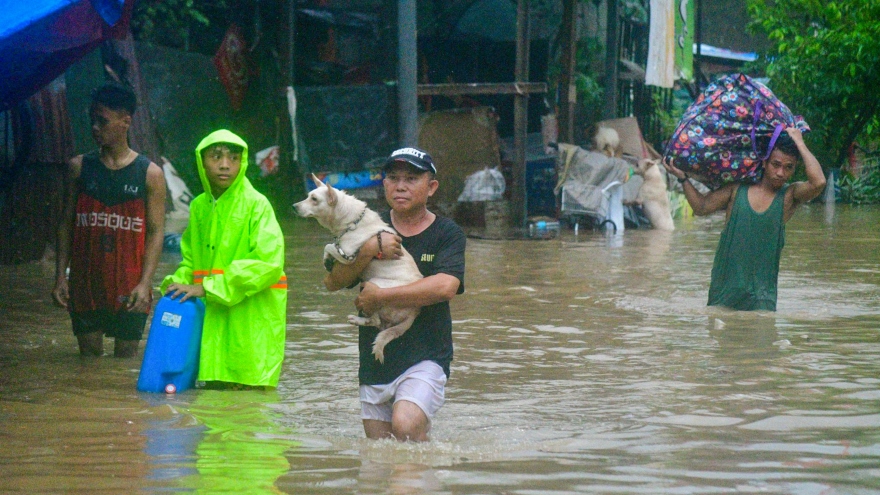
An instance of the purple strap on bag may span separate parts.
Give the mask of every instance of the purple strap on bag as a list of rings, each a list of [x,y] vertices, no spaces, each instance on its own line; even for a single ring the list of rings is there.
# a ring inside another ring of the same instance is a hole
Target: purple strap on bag
[[[752,147],[756,155],[760,155],[756,147],[756,140],[755,131],[763,104],[760,100],[755,102],[754,109],[753,125],[751,132]],[[766,153],[761,159],[762,160],[768,159],[774,147],[777,140],[784,129],[783,124],[777,124],[768,146]]]
[[[765,155],[761,160],[765,160],[769,158],[777,140],[781,134],[785,127],[781,124],[777,124],[769,144]]]

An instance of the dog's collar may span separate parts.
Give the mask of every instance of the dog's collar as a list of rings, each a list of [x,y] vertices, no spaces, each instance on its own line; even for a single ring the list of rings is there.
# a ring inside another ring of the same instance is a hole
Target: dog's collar
[[[336,237],[337,242],[343,236],[347,233],[354,230],[365,215],[368,207],[364,207],[364,208],[359,215],[355,221],[348,225],[345,231],[344,231]]]
[[[345,231],[344,231],[336,237],[334,241],[334,245],[337,250],[342,257],[348,261],[351,261],[355,259],[359,251],[359,250],[354,253],[350,255],[346,254],[342,249],[340,243],[341,238],[346,234],[354,230],[365,215],[368,207],[364,207],[364,208],[356,220],[347,227]]]

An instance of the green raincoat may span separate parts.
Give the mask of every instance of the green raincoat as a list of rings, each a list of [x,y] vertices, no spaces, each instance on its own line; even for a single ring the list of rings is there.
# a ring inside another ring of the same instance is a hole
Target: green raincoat
[[[204,286],[206,308],[201,345],[198,380],[229,382],[254,386],[277,386],[285,348],[287,281],[283,271],[284,259],[284,239],[273,209],[267,199],[255,190],[246,176],[248,145],[238,136],[228,130],[219,130],[205,137],[195,150],[199,175],[205,192],[195,198],[190,205],[190,221],[181,238],[182,261],[176,271],[164,279],[161,288],[163,294],[171,283],[193,284],[200,283]],[[228,189],[218,198],[213,198],[202,160],[201,151],[211,145],[222,142],[243,146],[240,172]]]

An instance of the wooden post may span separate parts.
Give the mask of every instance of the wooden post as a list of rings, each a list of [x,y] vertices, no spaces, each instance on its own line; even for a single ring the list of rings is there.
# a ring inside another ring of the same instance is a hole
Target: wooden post
[[[701,48],[702,44],[702,4],[701,0],[696,0],[695,5],[695,35],[696,53],[694,57],[694,79],[696,87],[696,94],[702,93],[702,52]]]
[[[577,33],[575,18],[575,12],[576,0],[563,0],[563,14],[561,28],[563,49],[561,56],[563,66],[558,89],[561,93],[559,97],[558,121],[559,125],[559,142],[574,143],[574,112],[576,101],[576,93],[574,81],[574,74],[576,65]]]
[[[605,104],[603,114],[605,119],[612,119],[617,117],[617,106],[618,66],[619,41],[618,36],[618,0],[607,0],[606,52],[605,69]]]
[[[547,93],[547,84],[543,82],[502,83],[455,83],[433,84],[420,84],[416,87],[418,96],[444,96],[467,95],[516,95],[526,93]]]
[[[397,98],[398,102],[399,142],[400,146],[418,146],[417,70],[417,36],[416,13],[416,0],[398,0],[398,63]]]
[[[293,87],[295,86],[295,54],[296,16],[296,0],[288,0],[288,33],[287,47],[288,51],[287,70],[287,85]]]
[[[514,143],[515,153],[512,178],[510,218],[513,226],[524,227],[527,219],[526,171],[526,158],[525,153],[527,134],[528,102],[528,92],[518,92],[515,96],[514,121]],[[517,0],[517,25],[516,48],[515,83],[524,83],[528,81],[529,73],[529,32],[528,25],[529,21],[528,0]]]

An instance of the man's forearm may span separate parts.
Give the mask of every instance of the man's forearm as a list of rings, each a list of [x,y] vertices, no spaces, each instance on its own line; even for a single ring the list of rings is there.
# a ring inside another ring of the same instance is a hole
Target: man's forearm
[[[66,271],[69,265],[71,246],[71,223],[66,216],[62,218],[61,223],[58,228],[56,242],[56,282],[66,278]]]
[[[151,284],[153,276],[157,268],[159,259],[163,246],[164,236],[148,230],[145,241],[145,253],[142,270],[142,274],[140,284]]]
[[[706,197],[696,189],[690,181],[691,180],[685,180],[682,184],[682,189],[685,196],[695,215],[700,216],[709,214],[706,208]]]
[[[74,209],[75,195],[71,185],[72,179],[66,176],[64,187],[64,203],[62,207],[62,212],[56,233],[56,282],[61,280],[66,277],[66,271],[69,265],[71,253],[75,214]]]
[[[382,289],[378,292],[377,297],[382,306],[405,307],[423,307],[450,300],[456,295],[460,283],[458,279],[451,275],[445,274],[438,274],[422,279],[407,285]]]
[[[361,273],[376,256],[378,253],[378,244],[373,237],[360,248],[354,261],[350,264],[343,264],[339,262],[335,262],[331,271],[324,277],[324,285],[330,292],[346,288],[357,282]]]
[[[821,165],[818,160],[801,140],[798,144],[798,148],[804,161],[805,171],[809,182],[816,187],[823,188],[826,181]]]
[[[807,181],[795,183],[792,188],[793,192],[793,198],[795,206],[813,199],[819,195],[826,186],[826,179],[820,163],[806,145],[800,132],[789,131],[789,133],[796,145],[804,164]]]
[[[66,277],[66,273],[69,263],[69,247],[62,247],[63,242],[59,239],[56,256],[56,281],[62,280]]]
[[[330,292],[349,287],[358,281],[360,274],[370,262],[374,256],[370,256],[365,253],[359,252],[357,257],[353,263],[347,265],[339,262],[335,262],[331,271],[325,276],[324,281],[325,286]]]

